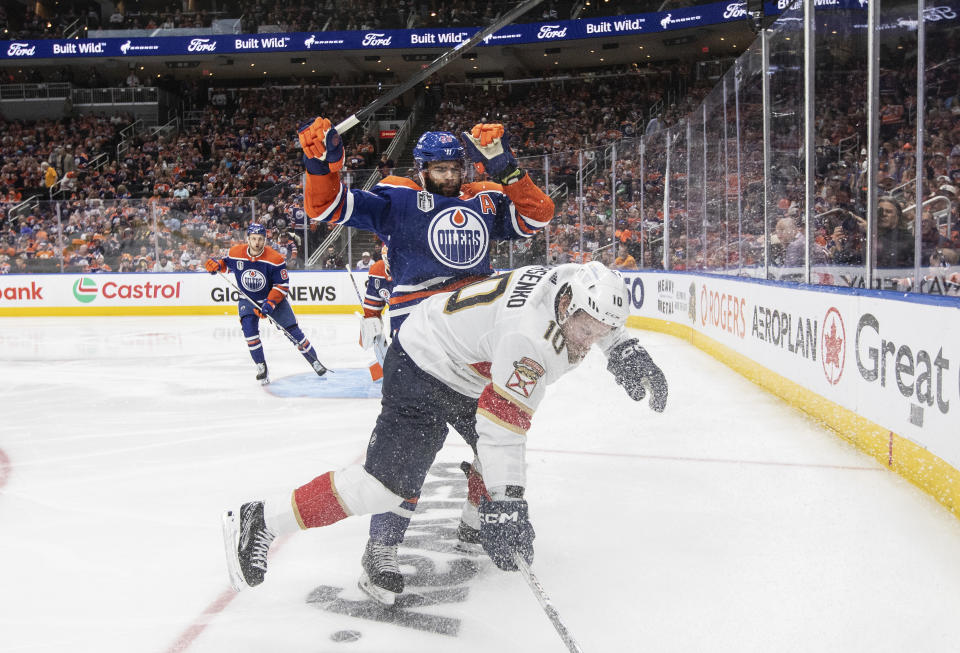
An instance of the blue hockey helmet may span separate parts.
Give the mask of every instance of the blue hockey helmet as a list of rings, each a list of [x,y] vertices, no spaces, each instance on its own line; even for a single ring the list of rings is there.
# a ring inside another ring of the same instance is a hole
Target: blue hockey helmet
[[[247,235],[261,235],[266,236],[266,229],[264,225],[259,223],[254,222],[249,225],[247,229]]]
[[[413,150],[413,156],[418,170],[424,170],[427,163],[437,161],[456,161],[463,162],[465,157],[464,149],[457,136],[449,132],[425,132],[419,139]]]

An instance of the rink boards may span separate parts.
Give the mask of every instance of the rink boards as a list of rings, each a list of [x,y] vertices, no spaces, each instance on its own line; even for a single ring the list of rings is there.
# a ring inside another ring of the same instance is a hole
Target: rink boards
[[[236,304],[239,294],[222,276],[191,272],[185,273],[4,275],[0,277],[0,316],[103,315],[185,315],[236,314]],[[343,313],[358,310],[359,302],[349,276],[345,271],[322,271],[300,272],[292,271],[290,275],[290,299],[297,313]],[[254,288],[265,280],[245,276],[243,280]],[[366,272],[354,275],[362,291]]]
[[[627,273],[633,307],[630,326],[664,332],[686,339],[781,398],[828,425],[840,435],[928,493],[960,518],[960,339],[960,299],[870,290],[790,285],[689,273]]]
[[[795,285],[701,274],[640,272],[625,274],[632,301],[630,326],[664,332],[688,340],[776,395],[831,427],[841,436],[916,484],[960,517],[960,345],[960,299],[849,288]],[[223,278],[201,273],[0,275],[0,316],[236,314],[236,293]],[[339,271],[292,272],[290,297],[297,314],[352,313],[360,308],[349,274]],[[354,275],[362,290],[366,276],[361,272]]]

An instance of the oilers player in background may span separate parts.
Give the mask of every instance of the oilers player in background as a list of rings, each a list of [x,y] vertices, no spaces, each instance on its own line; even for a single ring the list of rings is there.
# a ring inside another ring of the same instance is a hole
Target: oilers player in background
[[[322,376],[327,370],[318,359],[314,349],[298,325],[292,309],[286,297],[289,291],[289,279],[284,259],[279,253],[266,245],[266,228],[260,223],[251,223],[247,229],[246,244],[233,245],[224,259],[209,258],[205,263],[205,269],[211,274],[231,272],[235,277],[237,286],[250,298],[240,296],[238,308],[241,326],[249,351],[257,370],[256,379],[265,385],[269,382],[268,372],[259,331],[259,320],[267,314],[296,341],[298,349],[317,374]]]
[[[236,589],[261,584],[267,569],[267,553],[275,536],[308,528],[326,526],[351,516],[399,507],[407,497],[417,495],[447,433],[447,424],[472,416],[476,423],[478,463],[484,477],[475,511],[481,547],[501,570],[516,570],[515,553],[532,562],[534,533],[526,500],[525,456],[528,430],[549,386],[580,364],[594,344],[607,356],[607,369],[632,400],[639,401],[649,394],[649,406],[658,413],[666,408],[668,388],[664,374],[634,336],[624,328],[631,300],[621,275],[596,262],[555,267],[529,266],[480,281],[453,292],[431,296],[414,310],[394,338],[385,358],[382,408],[369,442],[365,462],[323,474],[288,493],[243,504],[238,513],[225,512],[223,522],[229,574]]]
[[[349,189],[340,182],[339,172],[344,162],[344,149],[339,135],[328,119],[318,118],[298,129],[307,173],[304,190],[305,211],[310,219],[372,231],[389,246],[393,287],[389,300],[390,332],[395,334],[412,309],[434,294],[456,290],[493,274],[489,254],[491,240],[527,240],[549,223],[554,213],[554,204],[518,165],[510,149],[509,135],[501,124],[477,124],[460,139],[451,132],[426,132],[420,137],[413,150],[418,180],[389,175],[368,191]],[[361,588],[376,600],[391,605],[404,586],[397,562],[397,550],[416,506],[416,495],[408,501],[389,513],[375,515],[371,520],[370,537],[362,559]],[[369,346],[383,329],[379,315],[367,315],[361,325],[361,344]],[[476,442],[475,416],[464,414],[459,423],[450,423],[473,448]],[[478,170],[486,173],[492,182],[464,183],[466,154]],[[476,525],[463,523],[460,530],[461,540],[476,543]],[[474,480],[467,488],[479,487]]]
[[[393,286],[388,257],[388,249],[385,244],[381,250],[381,257],[370,265],[362,301],[363,312],[361,319],[360,346],[365,349],[375,348],[378,363],[370,368],[374,380],[382,379],[382,371],[381,364],[385,354],[388,343],[383,333],[382,324],[382,316],[392,291]]]

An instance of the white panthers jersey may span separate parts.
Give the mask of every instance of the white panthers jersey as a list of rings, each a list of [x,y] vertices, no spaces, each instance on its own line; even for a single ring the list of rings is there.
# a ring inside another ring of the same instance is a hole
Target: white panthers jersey
[[[580,360],[570,361],[563,336],[557,323],[554,305],[555,296],[565,281],[582,266],[568,264],[553,268],[529,266],[473,283],[454,292],[435,295],[421,304],[408,317],[397,336],[402,347],[417,365],[461,394],[478,398],[477,423],[479,456],[486,485],[491,490],[509,485],[525,486],[525,443],[532,416],[544,395],[545,388],[579,364]],[[598,344],[605,352],[631,336],[620,326]]]

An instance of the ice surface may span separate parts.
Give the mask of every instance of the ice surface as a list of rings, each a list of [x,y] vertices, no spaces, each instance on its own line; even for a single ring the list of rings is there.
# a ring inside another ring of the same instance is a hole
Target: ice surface
[[[0,321],[1,417],[0,428],[0,651],[381,652],[560,652],[566,650],[522,578],[449,551],[464,486],[455,467],[470,451],[453,432],[424,493],[424,503],[402,550],[411,598],[394,613],[373,609],[356,587],[368,519],[358,518],[277,540],[264,585],[238,595],[228,588],[219,528],[219,513],[246,500],[287,491],[330,469],[362,459],[379,400],[276,396],[258,386],[237,322],[229,317],[98,318],[5,318]],[[534,570],[584,651],[778,651],[957,651],[960,629],[960,523],[917,489],[688,344],[663,335],[638,333],[670,379],[670,404],[662,415],[630,401],[607,373],[599,353],[551,388],[529,431],[527,496],[537,534]],[[301,322],[324,363],[335,369],[365,369],[368,355],[357,347],[355,317],[302,315]],[[265,329],[263,339],[272,377],[278,384],[310,370],[283,337]]]

